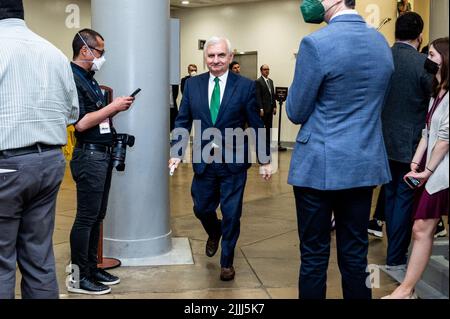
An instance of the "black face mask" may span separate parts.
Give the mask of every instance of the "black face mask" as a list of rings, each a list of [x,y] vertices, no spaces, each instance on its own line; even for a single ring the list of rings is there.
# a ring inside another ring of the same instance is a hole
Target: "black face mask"
[[[439,71],[440,65],[435,62],[429,59],[428,58],[425,62],[424,67],[427,72],[433,75],[437,75],[437,74]]]

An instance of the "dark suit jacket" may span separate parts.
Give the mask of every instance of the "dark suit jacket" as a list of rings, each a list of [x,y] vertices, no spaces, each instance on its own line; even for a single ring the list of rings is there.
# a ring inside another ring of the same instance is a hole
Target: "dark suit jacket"
[[[191,76],[189,75],[181,79],[181,91],[182,95],[184,92],[184,88],[187,80],[191,78]]]
[[[215,125],[213,125],[209,108],[208,93],[208,86],[210,74],[206,73],[193,77],[186,82],[178,116],[174,127],[187,129],[190,133],[192,127],[193,121],[198,120],[201,124],[201,131],[196,133],[196,139],[200,138],[205,130],[213,127],[219,129],[223,137],[225,137],[225,129],[229,128],[234,129],[240,128],[244,130],[246,124],[255,129],[265,128],[256,108],[255,90],[255,86],[254,82],[248,79],[229,72],[227,83],[217,120]],[[233,156],[233,162],[228,164],[229,170],[234,174],[247,170],[251,165],[250,159],[247,152],[248,148],[248,141],[245,139],[244,145],[238,145],[235,140],[232,145],[225,145],[225,140],[221,141],[221,149],[231,149]],[[194,154],[201,154],[206,146],[206,152],[210,152],[212,137],[211,139],[195,143],[193,148]],[[195,163],[194,157],[193,169],[196,174],[202,174],[207,166],[202,156],[200,163]],[[236,160],[236,154],[238,150],[245,150],[244,162],[239,164]],[[184,156],[184,154],[171,154],[171,157],[177,157]],[[172,141],[172,145],[176,143],[180,142],[181,138]],[[261,145],[266,145],[266,141],[259,141]],[[258,138],[256,144],[258,147]],[[261,135],[261,139],[265,138]]]
[[[255,81],[256,87],[256,96],[257,106],[259,110],[262,109],[264,110],[265,114],[273,113],[273,111],[276,106],[275,91],[273,82],[270,78],[269,81],[273,93],[271,94],[263,77],[261,77]]]
[[[391,160],[406,163],[410,163],[420,140],[422,131],[424,125],[431,93],[432,80],[432,76],[428,74],[424,68],[424,64],[427,56],[419,52],[409,45],[401,43],[396,43],[392,48],[395,67],[395,71],[392,78],[390,90],[382,114],[383,133],[385,141],[388,157]]]

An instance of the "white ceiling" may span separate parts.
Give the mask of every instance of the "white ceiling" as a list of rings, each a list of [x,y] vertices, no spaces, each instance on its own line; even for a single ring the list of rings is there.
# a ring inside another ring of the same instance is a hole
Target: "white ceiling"
[[[260,2],[266,0],[190,0],[190,4],[188,5],[182,5],[181,2],[183,0],[170,0],[171,5],[172,7],[183,8],[188,8],[201,7],[212,6],[223,5],[241,3]]]

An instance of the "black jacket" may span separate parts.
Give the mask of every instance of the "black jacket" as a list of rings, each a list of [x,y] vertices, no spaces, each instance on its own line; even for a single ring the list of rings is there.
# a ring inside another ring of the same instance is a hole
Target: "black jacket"
[[[273,93],[271,94],[267,85],[264,78],[261,77],[255,81],[256,87],[256,96],[257,106],[259,110],[263,109],[266,114],[272,113],[276,106],[275,91],[273,81],[269,79],[270,86]]]
[[[420,140],[422,131],[425,126],[425,120],[431,95],[432,77],[424,68],[424,64],[427,56],[419,52],[409,45],[402,43],[396,43],[392,48],[395,67],[395,71],[391,81],[390,89],[382,115],[383,133],[389,160],[405,163],[410,163]]]

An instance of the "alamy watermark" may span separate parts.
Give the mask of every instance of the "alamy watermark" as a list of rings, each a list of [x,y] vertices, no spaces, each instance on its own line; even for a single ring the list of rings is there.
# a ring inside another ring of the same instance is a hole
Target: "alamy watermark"
[[[80,270],[78,266],[74,264],[70,264],[66,266],[66,270],[65,271],[67,275],[66,278],[65,283],[67,288],[74,288],[79,289],[80,279]]]
[[[193,121],[194,134],[192,144],[192,163],[196,164],[203,163],[209,164],[214,163],[240,164],[255,163],[260,163],[264,164],[277,162],[272,160],[274,155],[278,150],[278,148],[271,148],[271,143],[267,141],[266,136],[267,133],[265,128],[250,128],[244,129],[240,128],[228,128],[221,130],[213,127],[207,128],[202,131],[202,123],[199,119]],[[172,139],[173,143],[169,153],[172,158],[183,158],[185,155],[190,144],[190,134],[189,130],[182,128],[178,128],[172,131]],[[270,129],[271,133],[274,130]]]
[[[378,289],[381,287],[380,282],[380,266],[375,264],[369,264],[366,269],[366,271],[369,275],[366,280],[366,287],[370,289]]]
[[[80,28],[80,22],[81,18],[80,11],[80,7],[76,4],[69,4],[68,6],[67,4],[65,11],[68,15],[65,21],[65,24],[68,29],[76,29]]]

